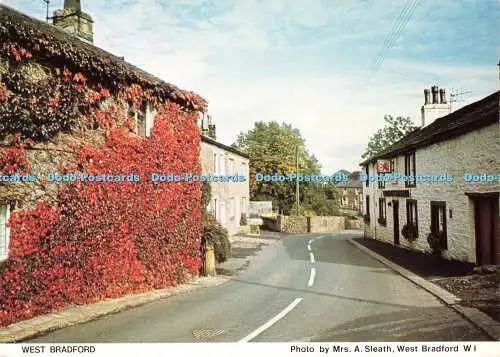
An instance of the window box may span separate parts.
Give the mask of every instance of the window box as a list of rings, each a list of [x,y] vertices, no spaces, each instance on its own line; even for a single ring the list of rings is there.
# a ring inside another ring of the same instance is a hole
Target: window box
[[[378,219],[378,223],[381,225],[385,226],[387,225],[386,218],[379,217]]]

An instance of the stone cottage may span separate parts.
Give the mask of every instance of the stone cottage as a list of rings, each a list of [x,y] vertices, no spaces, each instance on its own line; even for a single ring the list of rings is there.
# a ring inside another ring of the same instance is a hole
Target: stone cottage
[[[81,12],[80,1],[65,1],[65,10],[54,13],[54,25],[37,20],[4,5],[0,6],[0,325],[56,310],[71,304],[83,304],[106,298],[178,284],[199,273],[201,262],[201,188],[199,183],[189,182],[177,184],[151,182],[152,173],[200,173],[200,137],[196,119],[206,110],[206,101],[196,94],[182,90],[93,45],[91,16]]]
[[[202,174],[206,175],[223,176],[241,176],[244,180],[222,182],[219,180],[216,182],[211,182],[211,201],[209,205],[209,209],[223,226],[227,228],[230,235],[237,233],[239,227],[243,216],[247,217],[248,213],[249,195],[249,156],[245,153],[233,147],[222,144],[216,140],[216,125],[212,123],[210,115],[201,119],[201,164]]]
[[[340,195],[339,200],[339,208],[341,213],[345,215],[352,215],[356,216],[361,214],[361,209],[362,183],[360,179],[361,171],[355,171],[351,173],[347,172],[348,182],[340,182],[335,185],[339,190]]]
[[[381,153],[361,163],[363,167],[363,210],[365,222],[364,236],[421,251],[434,252],[448,258],[479,264],[500,264],[499,200],[500,182],[500,154],[499,91],[451,113],[445,92],[435,86],[424,91],[425,102],[422,108],[422,125],[417,129]]]

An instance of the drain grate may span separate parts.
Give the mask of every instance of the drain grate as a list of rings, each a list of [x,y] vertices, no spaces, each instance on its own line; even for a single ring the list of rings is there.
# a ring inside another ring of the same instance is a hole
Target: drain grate
[[[197,340],[202,341],[207,340],[213,337],[221,335],[225,333],[225,331],[221,329],[197,329],[192,332],[194,339]]]

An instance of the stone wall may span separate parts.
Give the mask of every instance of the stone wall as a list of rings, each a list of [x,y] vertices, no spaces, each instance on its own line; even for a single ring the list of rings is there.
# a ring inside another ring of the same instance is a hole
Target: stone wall
[[[250,201],[248,207],[248,213],[250,217],[258,217],[263,214],[270,213],[272,212],[272,201]]]
[[[271,217],[262,217],[264,228],[273,231],[291,233],[309,233],[332,232],[337,232],[346,229],[360,229],[360,221],[354,220],[349,220],[349,227],[346,221],[348,221],[347,217],[341,216],[324,216],[308,217],[286,216],[280,215],[275,218]]]
[[[276,232],[280,232],[281,230],[281,226],[279,216],[275,217],[268,217],[262,216],[264,217],[261,217],[263,221],[263,227],[264,229]]]
[[[362,229],[362,220],[360,219],[350,219],[347,217],[345,217],[345,229]]]
[[[308,233],[308,221],[307,217],[297,216],[287,216],[279,215],[278,220],[280,224],[281,232],[292,233]]]
[[[316,216],[308,218],[309,222],[308,221],[309,227],[308,231],[312,233],[321,232],[336,232],[341,231],[345,229],[345,217],[339,216]]]

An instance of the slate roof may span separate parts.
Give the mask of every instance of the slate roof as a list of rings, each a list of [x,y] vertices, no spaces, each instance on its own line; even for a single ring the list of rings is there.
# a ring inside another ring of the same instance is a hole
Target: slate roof
[[[361,165],[374,162],[378,159],[389,159],[433,144],[452,139],[456,137],[481,128],[500,122],[499,110],[500,90],[490,95],[445,116],[437,119],[426,127],[417,129],[406,136],[382,152],[362,162]]]
[[[200,135],[201,137],[201,141],[218,147],[224,150],[228,151],[245,158],[249,159],[249,155],[246,153],[234,147],[225,145],[217,141],[210,137],[204,135]]]
[[[64,66],[74,73],[81,72],[87,77],[101,83],[108,83],[112,86],[117,87],[126,84],[137,83],[146,89],[150,89],[158,97],[170,100],[189,110],[203,111],[206,107],[206,101],[195,93],[182,90],[142,70],[118,57],[95,46],[87,43],[55,26],[28,16],[4,5],[0,5],[0,37],[2,42],[12,41],[29,50],[40,59],[60,67]]]

